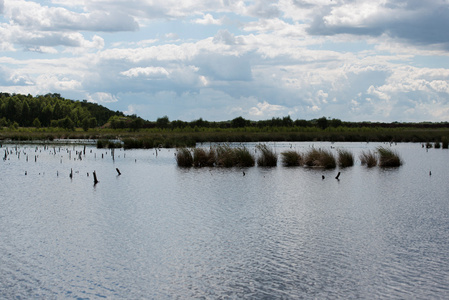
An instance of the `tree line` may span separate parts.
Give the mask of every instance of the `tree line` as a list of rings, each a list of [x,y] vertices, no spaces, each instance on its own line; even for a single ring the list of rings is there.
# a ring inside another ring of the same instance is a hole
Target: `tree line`
[[[90,103],[85,100],[81,101],[76,101],[65,99],[56,93],[36,96],[4,93],[0,93],[0,127],[59,127],[72,130],[77,127],[81,127],[86,130],[100,126],[102,126],[108,122],[111,117],[116,116],[125,116],[122,112],[117,111],[115,112],[95,103]]]
[[[226,129],[231,128],[255,128],[262,129],[267,128],[312,127],[322,129],[343,127],[350,128],[397,128],[402,127],[425,128],[449,128],[449,122],[434,123],[430,122],[414,123],[394,122],[390,123],[376,122],[346,122],[339,119],[322,117],[310,120],[301,119],[293,120],[290,116],[276,117],[266,120],[254,121],[246,119],[240,116],[228,121],[208,121],[201,118],[189,122],[180,120],[169,121],[168,116],[159,117],[154,121],[145,120],[135,115],[127,115],[119,111],[113,111],[99,104],[83,101],[66,100],[56,93],[36,96],[4,93],[0,93],[0,127],[58,127],[73,130],[77,128],[83,128],[86,132],[89,128],[102,127],[117,129],[128,129],[133,131],[145,128],[154,128],[170,130],[181,129],[216,128]]]

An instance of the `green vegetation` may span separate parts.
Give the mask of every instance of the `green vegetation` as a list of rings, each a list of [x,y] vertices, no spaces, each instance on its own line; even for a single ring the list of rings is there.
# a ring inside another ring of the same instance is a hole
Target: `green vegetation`
[[[362,165],[365,165],[370,168],[373,167],[375,167],[377,164],[377,157],[375,153],[369,150],[367,151],[362,151],[362,152],[359,157]]]
[[[340,168],[344,168],[353,166],[354,164],[354,157],[352,153],[348,150],[343,149],[339,149],[338,152],[338,164]]]
[[[114,112],[98,104],[88,102],[85,100],[81,102],[64,99],[58,94],[49,94],[42,96],[36,96],[4,93],[0,93],[0,126],[14,126],[15,123],[20,127],[33,127],[37,128],[44,127],[62,128],[68,130],[74,130],[75,127],[82,128],[86,131],[90,128],[94,128],[106,124],[111,117],[124,117],[123,113],[118,112]]]
[[[124,148],[182,147],[194,147],[198,143],[211,142],[220,143],[243,142],[296,141],[333,141],[352,142],[356,141],[389,142],[415,142],[442,143],[443,148],[447,148],[449,133],[449,123],[399,123],[345,122],[338,119],[322,118],[307,120],[300,119],[294,120],[289,116],[267,120],[253,121],[238,117],[228,121],[212,122],[200,119],[187,122],[179,120],[170,121],[166,115],[154,121],[146,121],[135,115],[127,116],[120,112],[114,112],[100,105],[85,101],[76,101],[64,99],[58,94],[49,94],[40,96],[0,93],[0,140],[18,140],[89,139],[100,139],[121,140]]]
[[[310,167],[320,167],[328,169],[334,168],[336,167],[336,163],[335,156],[328,150],[318,149],[312,148],[312,149],[308,151],[305,155],[304,162],[305,166]]]
[[[111,148],[109,149],[118,148],[122,148],[122,143],[120,142],[115,142],[111,140],[105,139],[98,139],[97,142],[97,148]]]
[[[289,167],[294,166],[301,166],[302,164],[302,158],[301,154],[296,151],[292,150],[289,150],[281,153],[281,159],[283,166]]]
[[[178,166],[185,167],[211,167],[215,166],[228,168],[233,167],[251,167],[255,165],[255,158],[246,147],[232,147],[227,144],[223,145],[219,145],[208,150],[201,148],[197,148],[193,149],[193,157],[191,151],[184,147],[179,150],[177,156],[177,160]]]
[[[260,144],[255,147],[262,153],[258,156],[257,162],[258,166],[267,167],[272,167],[277,166],[277,160],[278,158],[276,153],[270,148],[268,148],[268,146],[264,144]]]
[[[384,167],[398,167],[402,165],[402,161],[398,154],[394,151],[390,149],[384,147],[380,147],[376,149],[379,154],[379,166]]]
[[[444,149],[448,149],[448,143],[449,145],[448,140],[448,139],[447,137],[443,137],[442,140],[442,148]]]
[[[215,152],[211,147],[210,151],[203,148],[195,148],[193,151],[193,166],[196,167],[210,167],[214,166],[215,162]]]
[[[186,148],[182,148],[177,152],[176,157],[177,165],[180,167],[191,167],[193,164],[193,158],[192,154],[190,150]]]

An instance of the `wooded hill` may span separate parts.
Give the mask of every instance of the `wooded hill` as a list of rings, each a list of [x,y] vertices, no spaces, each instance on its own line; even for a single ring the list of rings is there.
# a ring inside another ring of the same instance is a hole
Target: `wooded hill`
[[[81,127],[85,129],[92,128],[106,124],[111,117],[124,117],[123,113],[118,111],[114,112],[103,106],[85,101],[75,101],[62,98],[59,94],[49,94],[37,96],[5,93],[0,93],[0,127],[59,127],[73,130],[76,127]]]

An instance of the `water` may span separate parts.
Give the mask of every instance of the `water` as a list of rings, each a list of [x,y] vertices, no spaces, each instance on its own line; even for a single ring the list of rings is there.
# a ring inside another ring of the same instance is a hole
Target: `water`
[[[357,161],[355,166],[345,169],[326,170],[295,167],[228,169],[219,168],[183,169],[176,166],[175,149],[149,150],[115,150],[113,159],[110,150],[87,146],[85,155],[75,155],[84,148],[78,145],[58,145],[54,146],[19,145],[16,152],[15,145],[4,145],[0,150],[2,158],[7,147],[12,152],[5,161],[0,161],[0,299],[108,299],[226,298],[234,299],[293,298],[361,298],[416,299],[449,298],[449,264],[449,151],[441,149],[423,149],[420,144],[391,145],[401,156],[406,164],[395,169],[366,168]],[[381,144],[351,143],[314,143],[313,147],[349,149],[357,156],[363,150],[374,149]],[[279,152],[291,148],[305,153],[312,143],[270,143]],[[100,182],[94,186],[92,173],[95,169]],[[333,179],[340,170],[340,181]],[[73,168],[73,179],[68,177]],[[119,177],[116,168],[123,174]]]

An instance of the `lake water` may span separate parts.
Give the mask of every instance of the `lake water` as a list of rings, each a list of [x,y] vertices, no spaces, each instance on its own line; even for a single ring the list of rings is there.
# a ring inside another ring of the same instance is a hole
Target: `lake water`
[[[370,143],[267,143],[279,153],[291,148],[305,153],[311,146],[333,150],[340,148],[352,151],[357,159],[351,168],[328,170],[279,166],[272,168],[220,168],[184,169],[176,166],[175,149],[149,150],[115,150],[113,159],[110,150],[88,146],[80,161],[76,152],[85,150],[81,145],[60,145],[52,146],[3,144],[0,152],[2,159],[7,148],[11,154],[0,161],[0,299],[140,299],[201,298],[210,299],[337,298],[432,299],[449,297],[449,149],[423,149],[420,144],[399,144],[390,146],[398,152],[405,163],[399,168],[387,169],[362,167],[357,157],[362,150],[373,149],[382,144]],[[98,176],[99,184],[93,185],[93,170]],[[333,179],[340,170],[340,180]],[[72,168],[74,177],[68,178]],[[247,145],[253,151],[254,144]]]

